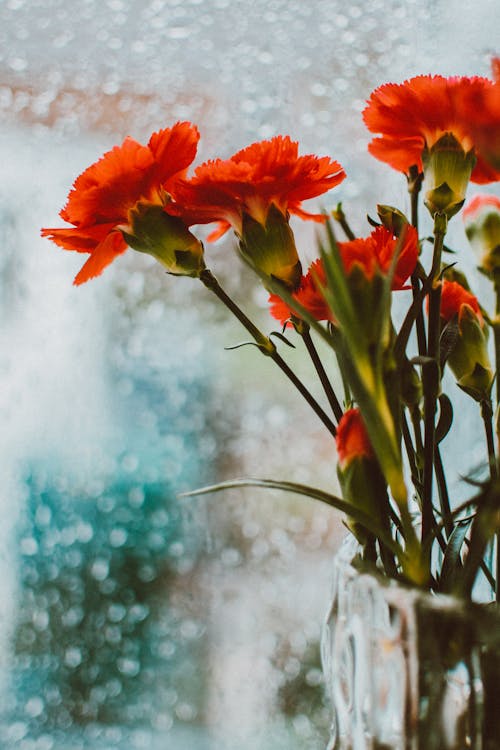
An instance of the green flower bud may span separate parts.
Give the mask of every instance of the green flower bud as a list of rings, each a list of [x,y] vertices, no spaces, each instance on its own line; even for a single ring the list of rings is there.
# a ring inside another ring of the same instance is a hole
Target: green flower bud
[[[416,406],[419,404],[422,398],[423,392],[422,382],[415,367],[411,364],[409,360],[405,358],[402,364],[401,375],[401,397],[404,404],[409,407]]]
[[[437,213],[445,214],[449,219],[460,210],[465,200],[465,196],[471,173],[476,161],[473,150],[465,152],[460,143],[452,133],[446,133],[430,148],[425,148],[422,157],[424,166],[425,190],[424,202],[433,217]]]
[[[265,225],[257,221],[246,213],[243,214],[242,232],[239,249],[244,260],[262,276],[272,277],[280,281],[289,289],[295,291],[301,283],[302,270],[295,243],[294,235],[291,229],[287,218],[273,203],[268,212]]]
[[[121,229],[124,238],[128,245],[134,249],[151,255],[163,265],[170,274],[198,277],[205,267],[203,245],[188,229],[181,219],[167,214],[162,206],[140,201],[129,213],[129,226]]]
[[[397,237],[399,237],[402,231],[409,223],[407,218],[401,211],[394,207],[382,204],[377,204],[377,213],[380,219],[381,223]]]
[[[474,310],[467,305],[463,305],[460,311],[458,322],[459,334],[456,343],[448,357],[448,364],[461,388],[478,402],[489,398],[490,393],[494,378],[494,374],[491,367],[487,347],[487,337],[488,330]]]

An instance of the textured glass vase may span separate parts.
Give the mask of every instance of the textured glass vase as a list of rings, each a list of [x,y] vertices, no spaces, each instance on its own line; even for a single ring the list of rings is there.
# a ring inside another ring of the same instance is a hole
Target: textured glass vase
[[[326,682],[333,706],[332,730],[328,750],[500,750],[500,615],[494,605],[467,605],[452,597],[423,594],[357,571],[351,564],[355,550],[352,545],[344,545],[335,560],[333,596],[323,632],[322,655]]]

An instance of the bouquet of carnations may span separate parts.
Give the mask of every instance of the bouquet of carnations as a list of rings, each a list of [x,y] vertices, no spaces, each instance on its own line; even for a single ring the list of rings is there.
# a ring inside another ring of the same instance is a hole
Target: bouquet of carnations
[[[364,237],[354,235],[341,204],[324,213],[307,213],[301,203],[333,190],[346,176],[340,164],[327,156],[299,155],[298,144],[285,135],[254,143],[226,159],[209,160],[187,173],[196,155],[199,133],[193,123],[181,122],[153,134],[146,146],[128,138],[83,172],[76,180],[61,215],[68,227],[41,230],[60,247],[90,255],[74,280],[77,285],[95,277],[129,248],[154,256],[170,275],[197,278],[240,321],[261,353],[273,361],[311,407],[336,445],[342,497],[312,487],[271,480],[234,480],[201,490],[205,492],[246,483],[302,493],[341,510],[360,545],[359,565],[418,588],[470,598],[480,570],[498,598],[500,517],[497,411],[500,387],[495,382],[500,357],[500,198],[478,195],[464,208],[468,183],[493,183],[500,179],[500,61],[494,60],[494,79],[421,75],[399,84],[384,84],[371,93],[362,116],[373,137],[369,153],[405,176],[410,198],[409,216],[397,208],[379,204]],[[456,415],[442,375],[448,370],[480,412],[484,425],[484,476],[471,482],[471,498],[458,506],[450,495],[442,458],[443,442]],[[196,234],[196,225],[216,223],[208,243],[233,230],[239,254],[269,292],[270,312],[283,328],[267,336],[224,290],[207,265],[204,246]],[[462,212],[468,237],[480,253],[479,270],[492,282],[497,301],[496,311],[485,310],[445,246],[448,222]],[[280,352],[294,337],[302,340],[326,396],[322,406]],[[304,274],[290,221],[291,216],[318,222],[318,257]],[[421,200],[433,219],[433,238],[419,238],[419,206]],[[406,290],[407,310],[397,328],[391,315],[392,297]],[[328,372],[317,346],[319,340],[333,351],[342,378]],[[494,343],[493,363],[488,342],[489,333]],[[342,382],[342,393],[336,392],[333,382]]]

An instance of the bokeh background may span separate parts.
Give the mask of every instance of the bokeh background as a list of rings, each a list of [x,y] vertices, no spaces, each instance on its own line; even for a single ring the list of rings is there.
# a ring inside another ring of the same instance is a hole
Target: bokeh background
[[[360,111],[374,86],[423,72],[488,75],[491,55],[498,52],[498,0],[352,0],[79,0],[1,0],[0,5],[0,588],[0,747],[10,750],[94,750],[323,749],[328,737],[329,714],[320,668],[319,637],[328,599],[331,558],[344,532],[340,517],[308,500],[260,490],[236,490],[207,498],[177,499],[178,492],[234,476],[269,476],[335,489],[335,452],[330,438],[277,370],[252,347],[225,351],[246,336],[195,280],[169,278],[150,258],[129,251],[98,279],[78,289],[70,286],[81,260],[39,238],[39,227],[59,225],[58,213],[77,174],[127,134],[146,142],[151,132],[185,118],[198,123],[202,134],[199,159],[228,155],[251,142],[285,132],[300,140],[302,153],[329,154],[343,164],[349,177],[322,205],[341,200],[354,228],[362,235],[369,232],[365,217],[378,201],[408,207],[404,180],[368,156]],[[275,327],[267,312],[267,296],[236,258],[231,237],[208,249],[209,262],[226,288],[268,333]],[[301,350],[282,352],[321,399]],[[313,230],[295,223],[304,262],[315,258]],[[456,243],[464,240],[457,220]]]

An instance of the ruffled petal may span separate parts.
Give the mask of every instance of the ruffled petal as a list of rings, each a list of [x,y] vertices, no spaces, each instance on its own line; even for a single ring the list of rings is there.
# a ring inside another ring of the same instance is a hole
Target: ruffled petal
[[[67,250],[88,253],[93,251],[106,237],[114,228],[115,224],[111,223],[109,224],[100,224],[83,229],[75,228],[45,228],[41,230],[41,235],[50,239],[57,245]]]
[[[489,107],[485,104],[495,98],[495,88],[499,85],[484,77],[446,77],[429,75],[414,77],[400,84],[389,83],[379,87],[371,95],[363,112],[363,119],[368,129],[378,136],[369,143],[369,152],[395,169],[407,173],[410,167],[416,165],[422,172],[422,152],[425,146],[431,148],[445,133],[451,133],[461,145],[466,153],[473,149],[478,160],[470,176],[473,182],[484,183],[499,180],[500,173],[497,169],[500,158],[500,124],[498,120],[499,103],[497,107]],[[492,142],[499,153],[498,163],[490,155]]]
[[[120,232],[114,231],[109,233],[105,239],[97,246],[88,259],[75,278],[73,284],[79,285],[87,281],[100,275],[104,269],[112,263],[118,255],[122,254],[127,250],[127,246]]]

